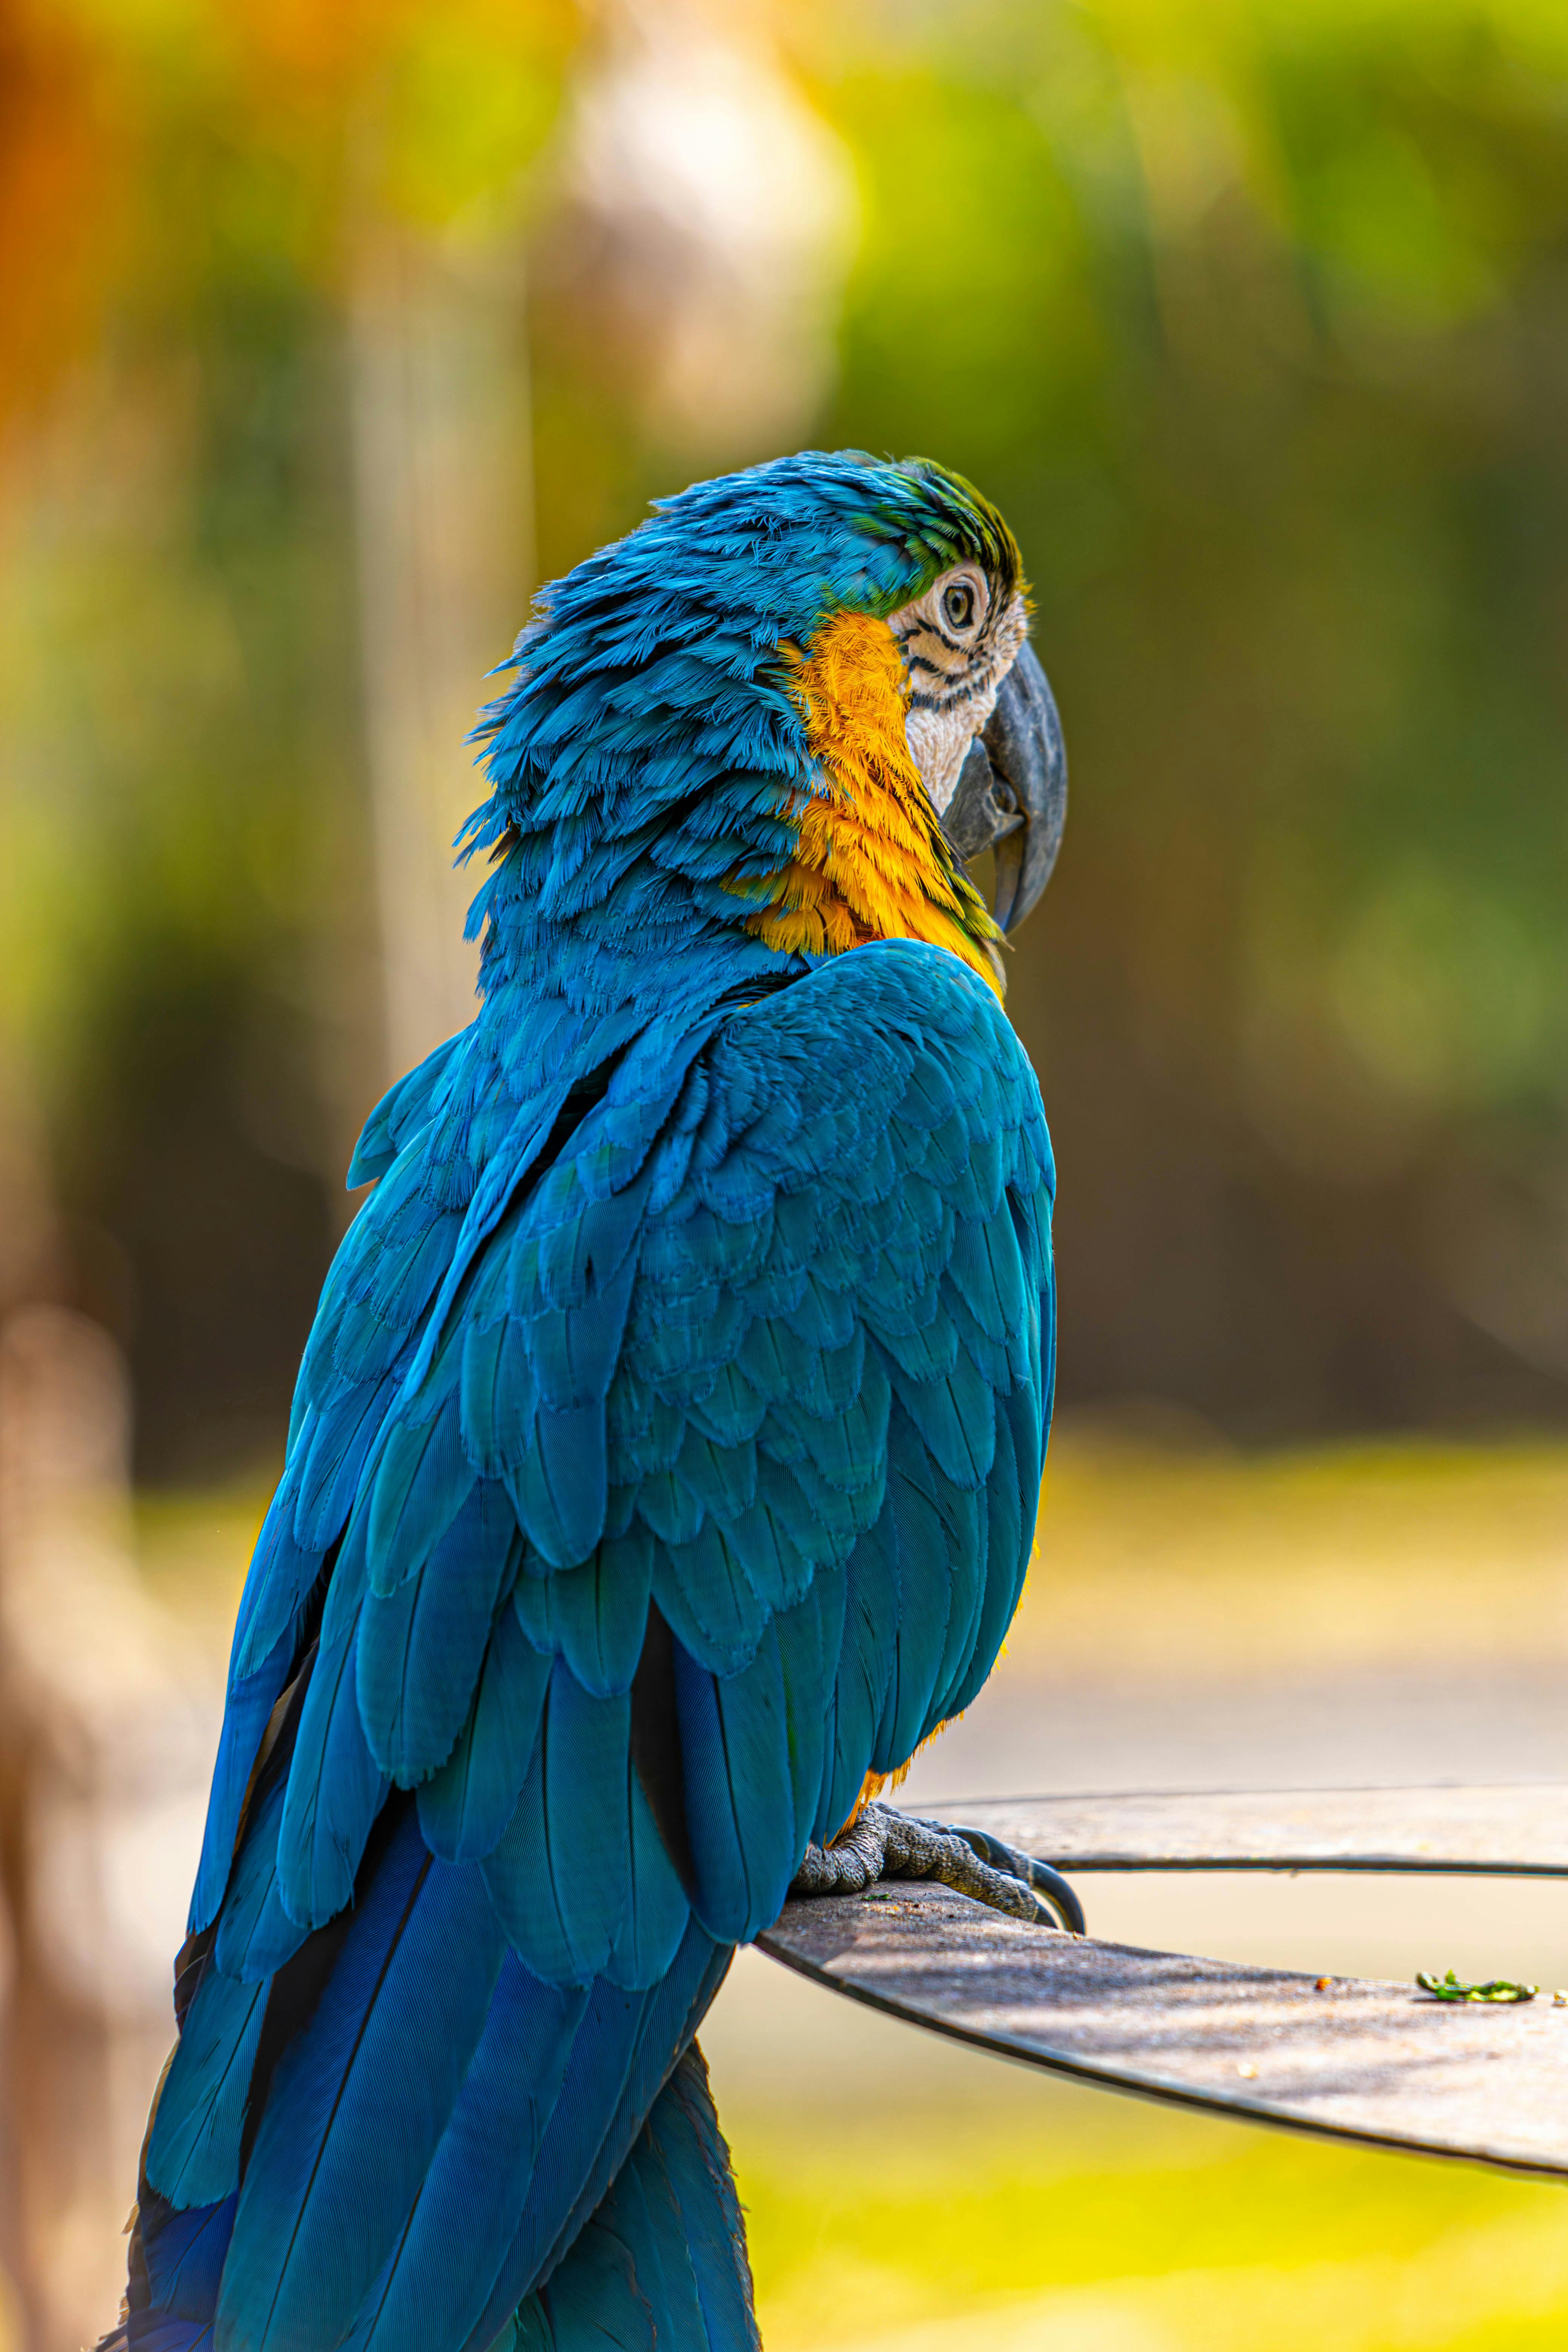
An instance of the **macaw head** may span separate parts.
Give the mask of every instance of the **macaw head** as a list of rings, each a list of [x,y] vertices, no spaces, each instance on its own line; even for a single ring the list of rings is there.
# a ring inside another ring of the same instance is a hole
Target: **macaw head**
[[[991,532],[971,531],[970,549],[888,620],[900,653],[908,683],[906,738],[928,797],[958,858],[966,865],[990,848],[996,854],[996,919],[1005,933],[1016,929],[1043,895],[1060,845],[1068,802],[1065,745],[1049,683],[1028,641],[1029,605],[1016,544],[1002,520],[966,481],[925,466],[927,478],[946,487],[956,506],[970,503],[993,524]]]
[[[700,484],[658,503],[648,521],[542,593],[511,661],[517,680],[480,724],[495,794],[467,828],[466,849],[489,845],[501,863],[475,911],[496,924],[572,920],[578,934],[633,920],[651,956],[684,925],[728,930],[794,962],[880,937],[914,937],[952,948],[989,978],[998,977],[994,941],[1020,924],[1045,889],[1062,835],[1067,787],[1065,752],[1050,688],[1027,641],[1029,604],[1017,544],[999,513],[968,481],[927,460],[885,461],[853,452],[805,453]],[[996,853],[997,908],[990,915],[963,869],[987,848]]]

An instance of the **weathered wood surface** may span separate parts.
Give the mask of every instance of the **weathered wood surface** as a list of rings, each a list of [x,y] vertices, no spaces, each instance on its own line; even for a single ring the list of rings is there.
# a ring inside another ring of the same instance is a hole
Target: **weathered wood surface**
[[[931,1808],[945,1820],[978,1827],[1067,1871],[1248,1869],[1459,1873],[1492,1875],[1568,1875],[1568,1788],[1559,1783],[1509,1786],[1352,1790],[1321,1791],[1164,1793],[963,1801]]]
[[[1101,2085],[1334,2137],[1568,2179],[1568,2011],[1542,1997],[1521,2006],[1442,2005],[1405,1984],[1313,1977],[1116,1946],[1019,1924],[935,1885],[889,1882],[862,1895],[792,1902],[760,1945],[776,1959],[838,1992],[977,2046]]]

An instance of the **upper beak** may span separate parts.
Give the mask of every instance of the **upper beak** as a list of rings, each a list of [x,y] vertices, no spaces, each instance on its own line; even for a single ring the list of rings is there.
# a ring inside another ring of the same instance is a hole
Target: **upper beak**
[[[991,719],[971,747],[942,824],[959,859],[966,864],[988,847],[995,850],[996,919],[1005,932],[1016,931],[1043,894],[1059,848],[1066,818],[1068,782],[1065,746],[1054,698],[1039,660],[1026,641],[1004,681]]]

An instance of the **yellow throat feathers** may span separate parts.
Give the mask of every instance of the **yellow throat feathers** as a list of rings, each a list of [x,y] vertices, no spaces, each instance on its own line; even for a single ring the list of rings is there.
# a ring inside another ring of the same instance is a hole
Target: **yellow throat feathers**
[[[845,612],[823,623],[805,653],[788,643],[781,648],[820,782],[810,797],[795,796],[788,813],[798,824],[798,841],[791,862],[772,876],[731,886],[767,903],[747,924],[769,946],[782,951],[837,953],[876,939],[910,938],[949,949],[1002,994],[1000,975],[985,943],[1001,936],[978,894],[955,863],[921,782],[904,732],[908,689],[898,644],[885,621]]]

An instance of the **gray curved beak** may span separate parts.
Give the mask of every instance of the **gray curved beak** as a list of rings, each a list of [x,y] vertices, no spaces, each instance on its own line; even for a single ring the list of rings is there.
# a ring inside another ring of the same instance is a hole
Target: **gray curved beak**
[[[1068,781],[1065,746],[1054,698],[1039,660],[1026,641],[1003,684],[990,721],[973,743],[942,819],[943,829],[958,858],[966,864],[989,847],[994,851],[996,884],[995,919],[1005,933],[1016,930],[1045,892],[1060,845],[1067,810]]]

